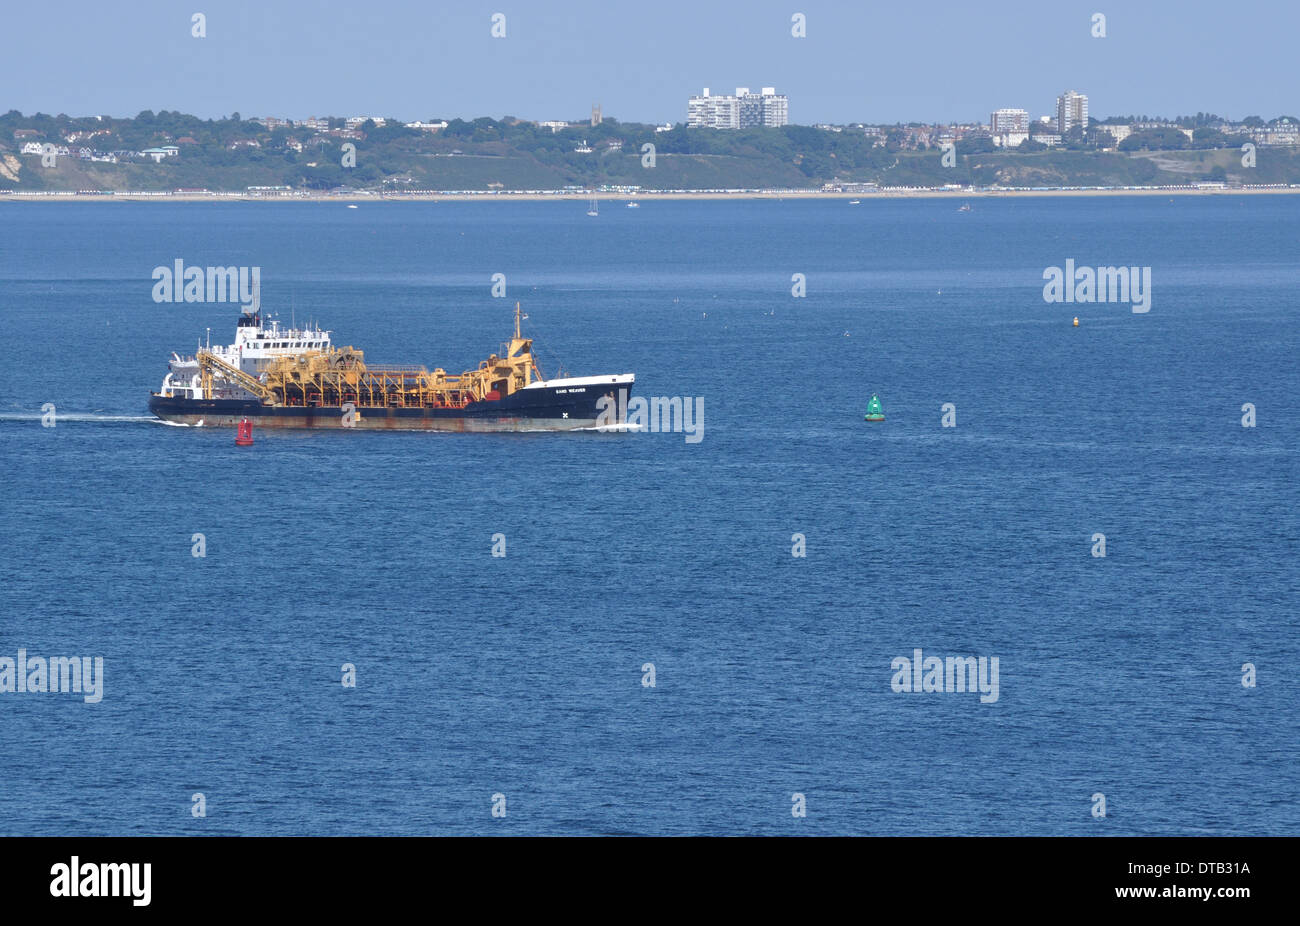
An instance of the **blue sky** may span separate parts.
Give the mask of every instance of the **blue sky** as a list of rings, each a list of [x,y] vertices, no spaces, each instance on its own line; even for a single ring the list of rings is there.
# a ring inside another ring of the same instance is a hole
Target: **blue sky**
[[[1296,115],[1300,108],[1295,42],[1300,32],[1300,4],[1292,0],[1213,2],[1202,0],[1028,0],[873,2],[618,0],[547,0],[434,3],[411,0],[136,0],[126,3],[7,4],[0,21],[0,111],[120,115],[167,108],[211,118],[237,111],[244,116],[377,115],[414,119],[512,115],[535,120],[581,118],[597,100],[607,115],[629,121],[683,121],[687,96],[707,86],[717,91],[773,86],[790,96],[790,120],[797,123],[986,120],[992,108],[1025,107],[1035,116],[1050,113],[1056,95],[1068,88],[1088,93],[1093,115],[1216,113],[1230,117]],[[1095,12],[1106,14],[1107,38],[1092,38],[1091,21]],[[206,15],[207,38],[191,37],[193,12]],[[806,14],[807,38],[791,37],[791,16]],[[505,13],[507,37],[491,38],[491,16]]]

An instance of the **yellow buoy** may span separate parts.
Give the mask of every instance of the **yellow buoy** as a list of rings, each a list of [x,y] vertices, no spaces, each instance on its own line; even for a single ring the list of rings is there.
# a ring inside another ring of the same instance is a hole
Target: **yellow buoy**
[[[1073,318],[1073,327],[1079,327],[1079,320],[1077,316]]]

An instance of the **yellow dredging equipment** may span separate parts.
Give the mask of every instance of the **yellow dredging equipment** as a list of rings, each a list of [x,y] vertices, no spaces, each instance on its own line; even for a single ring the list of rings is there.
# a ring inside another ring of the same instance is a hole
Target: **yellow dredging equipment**
[[[198,350],[203,399],[212,399],[214,379],[230,380],[268,405],[314,407],[338,407],[350,402],[358,408],[462,408],[474,402],[499,400],[528,386],[534,379],[545,380],[532,353],[532,339],[521,335],[521,306],[516,303],[514,332],[502,355],[492,354],[475,369],[454,376],[439,367],[430,372],[425,366],[405,365],[367,366],[363,352],[350,346],[307,351],[277,358],[259,377],[239,369],[207,350]]]

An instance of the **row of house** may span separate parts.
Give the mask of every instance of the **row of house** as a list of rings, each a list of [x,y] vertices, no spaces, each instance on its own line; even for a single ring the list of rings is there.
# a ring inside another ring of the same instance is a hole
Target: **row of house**
[[[1016,147],[1027,138],[1049,145],[1060,144],[1066,134],[1076,127],[1087,133],[1090,125],[1088,96],[1068,89],[1057,98],[1055,116],[1045,115],[1031,122],[1028,111],[1023,109],[1007,108],[996,110],[991,114],[988,130],[995,144],[1006,147]],[[1231,136],[1244,136],[1261,146],[1300,146],[1300,127],[1286,118],[1276,123],[1262,126],[1249,126],[1224,120],[1205,126]],[[1135,132],[1156,129],[1174,129],[1193,139],[1195,130],[1169,121],[1091,124],[1095,130],[1110,133],[1114,143],[1103,147],[1114,147]]]
[[[50,153],[62,158],[74,158],[96,162],[117,163],[121,160],[136,158],[147,158],[157,162],[179,155],[179,148],[173,145],[145,149],[140,151],[119,150],[115,151],[103,151],[85,146],[56,145],[47,142],[29,141],[21,145],[20,154],[25,155],[43,156]]]
[[[315,117],[298,121],[273,117],[263,117],[249,120],[263,125],[269,130],[280,128],[304,128],[319,133],[337,135],[343,137],[362,138],[361,128],[367,121],[372,122],[377,127],[385,127],[388,121],[383,117],[352,116],[344,119],[344,129],[330,129],[330,119]],[[435,133],[447,128],[447,121],[433,122],[417,121],[402,123],[407,128],[430,133]]]
[[[992,114],[989,123],[936,125],[930,126],[875,126],[856,124],[846,126],[818,125],[814,127],[833,132],[858,131],[873,139],[876,146],[884,145],[890,133],[901,133],[903,148],[925,149],[976,137],[986,137],[996,146],[1015,148],[1028,139],[1051,147],[1063,144],[1064,136],[1050,117],[1030,121],[1025,110],[999,110]],[[1300,126],[1286,121],[1259,128],[1226,122],[1207,126],[1229,136],[1247,137],[1259,146],[1300,146]],[[1105,150],[1113,150],[1133,133],[1154,129],[1174,129],[1193,141],[1195,130],[1170,122],[1152,121],[1127,124],[1090,123],[1086,135]],[[1100,137],[1101,132],[1109,133],[1110,139]]]

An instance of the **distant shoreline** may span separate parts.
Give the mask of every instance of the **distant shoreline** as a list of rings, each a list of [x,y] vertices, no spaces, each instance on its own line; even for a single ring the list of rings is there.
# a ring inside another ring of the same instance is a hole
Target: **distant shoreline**
[[[0,194],[0,203],[180,202],[362,203],[391,202],[500,202],[504,201],[541,202],[549,201],[586,202],[592,198],[602,202],[615,202],[667,200],[823,200],[956,199],[1036,197],[1214,196],[1300,194],[1300,185],[1288,187],[1203,189],[1195,188],[946,190],[927,189],[882,191],[854,193],[802,190],[723,192],[662,192],[612,193],[566,192],[562,193],[464,192],[417,194],[369,194],[263,195],[247,193],[96,193],[11,191]]]

